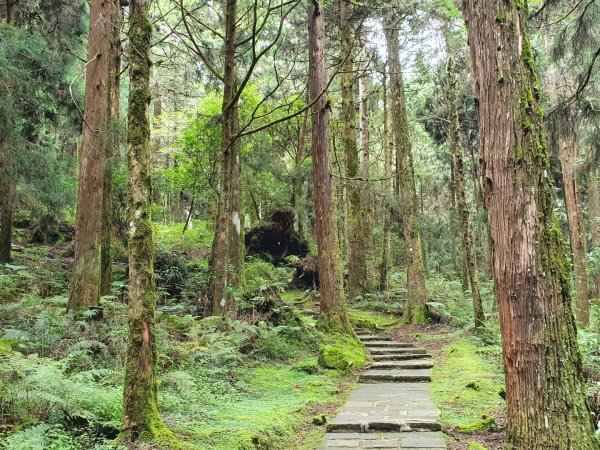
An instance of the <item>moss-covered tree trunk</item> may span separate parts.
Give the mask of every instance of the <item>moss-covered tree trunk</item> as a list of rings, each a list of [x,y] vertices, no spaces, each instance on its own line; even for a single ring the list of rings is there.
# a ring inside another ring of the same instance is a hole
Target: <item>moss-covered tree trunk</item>
[[[111,295],[112,275],[112,244],[113,196],[112,182],[114,161],[119,151],[119,136],[118,125],[120,106],[120,74],[121,48],[120,33],[122,25],[122,19],[120,3],[117,3],[118,7],[115,13],[115,23],[113,29],[111,44],[111,62],[109,82],[110,102],[110,121],[106,149],[106,158],[104,170],[103,190],[102,225],[101,258],[101,281],[100,296]]]
[[[568,123],[558,140],[559,156],[561,164],[565,203],[569,232],[569,239],[571,251],[575,286],[576,318],[580,325],[587,326],[589,322],[589,289],[587,265],[587,250],[586,239],[583,221],[582,200],[580,196],[579,184],[575,170],[575,165],[579,156],[579,145],[576,134],[572,128],[575,119],[571,111],[569,111]]]
[[[345,162],[348,221],[348,295],[352,298],[365,292],[368,279],[364,235],[365,220],[361,194],[361,186],[356,179],[359,175],[359,150],[357,138],[357,133],[355,99],[355,76],[353,60],[355,55],[353,30],[354,26],[351,18],[354,7],[349,0],[340,0],[340,60],[342,60],[341,77],[341,91],[342,103],[341,118],[342,124],[341,137]]]
[[[448,81],[447,92],[448,127],[448,144],[451,150],[455,177],[455,191],[458,202],[458,211],[460,218],[460,226],[462,233],[464,249],[464,266],[466,266],[473,304],[475,329],[484,326],[485,318],[479,287],[479,279],[476,261],[470,217],[470,213],[466,196],[466,187],[463,157],[463,150],[460,140],[460,126],[457,103],[458,97],[457,79],[453,60],[450,55],[447,62],[447,77]]]
[[[238,286],[242,278],[243,254],[241,245],[242,241],[242,230],[240,152],[240,146],[239,139],[234,139],[238,131],[239,122],[237,105],[233,105],[232,101],[236,94],[236,34],[237,0],[224,0],[225,14],[225,57],[224,62],[222,122],[221,163],[221,172],[218,209],[211,259],[213,274],[212,289],[212,306],[213,314],[220,315],[225,314],[232,309],[233,298],[230,293],[230,287]]]
[[[493,246],[494,266],[502,339],[506,385],[507,417],[506,444],[509,449],[600,449],[594,431],[593,417],[587,405],[569,288],[568,269],[561,232],[554,211],[549,155],[543,130],[542,113],[539,103],[540,89],[534,57],[527,29],[528,6],[526,1],[500,2],[493,0],[463,0],[463,10],[467,24],[470,49],[473,89],[478,108],[485,197]]]
[[[68,305],[68,311],[79,312],[99,305],[101,281],[101,252],[102,242],[104,177],[107,147],[110,137],[111,99],[112,91],[110,81],[111,71],[114,67],[112,45],[114,38],[114,28],[118,22],[120,7],[118,0],[106,1],[92,0],[90,7],[90,26],[88,38],[88,61],[86,67],[86,81],[84,111],[83,142],[79,160],[79,181],[74,246],[75,250]]]
[[[388,23],[385,32],[388,51],[392,105],[393,125],[395,137],[396,159],[396,188],[400,203],[402,230],[407,268],[407,282],[408,298],[405,309],[403,319],[406,323],[419,324],[427,321],[429,314],[426,304],[427,300],[424,259],[422,250],[420,222],[408,122],[399,54],[398,32],[397,25]]]
[[[592,250],[600,251],[600,199],[599,178],[598,169],[593,167],[588,176],[588,209],[590,224],[591,244]],[[594,275],[595,294],[596,298],[600,298],[600,268],[599,267]]]
[[[163,423],[157,409],[157,391],[155,369],[157,354],[155,324],[156,294],[153,264],[154,249],[151,216],[151,163],[149,110],[150,106],[150,77],[151,67],[150,52],[152,25],[148,17],[149,0],[131,0],[129,18],[129,51],[128,56],[130,77],[128,119],[128,213],[129,235],[128,243],[129,259],[129,333],[125,369],[124,406],[121,440],[128,443],[167,443],[174,439]]]
[[[312,5],[309,9],[308,24],[309,46],[309,97],[311,102],[315,101],[312,107],[312,155],[316,220],[315,226],[318,250],[318,265],[319,269],[321,322],[324,326],[352,332],[346,313],[341,264],[333,219],[334,215],[333,190],[332,183],[329,121],[330,106],[324,93],[327,85],[327,72],[325,56],[325,32],[324,11],[321,5],[313,0]]]

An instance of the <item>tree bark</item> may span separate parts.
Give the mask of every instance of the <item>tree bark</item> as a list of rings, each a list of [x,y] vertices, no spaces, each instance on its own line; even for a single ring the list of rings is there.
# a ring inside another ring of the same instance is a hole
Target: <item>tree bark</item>
[[[576,134],[572,127],[574,119],[570,112],[565,132],[559,137],[558,142],[564,190],[565,207],[567,214],[575,286],[576,318],[580,325],[587,326],[589,322],[589,288],[586,257],[587,257],[586,239],[583,222],[583,214],[578,179],[573,167],[579,156],[579,145]]]
[[[316,220],[316,234],[318,250],[318,258],[320,289],[320,301],[321,323],[326,326],[336,328],[346,332],[352,332],[346,312],[341,265],[333,220],[333,199],[329,126],[329,118],[330,106],[324,93],[327,83],[327,74],[325,54],[325,34],[324,11],[320,4],[313,0],[308,19],[309,51],[309,93],[311,102],[316,101],[312,107],[312,155]]]
[[[304,157],[307,130],[308,128],[308,110],[303,114],[303,119],[299,134],[298,144],[296,149],[295,162],[295,173],[292,179],[292,202],[291,202],[295,212],[296,230],[301,239],[304,239],[306,234],[305,223],[306,219],[303,202],[304,198],[304,176],[301,176],[299,172],[301,168]]]
[[[507,417],[506,444],[509,449],[600,449],[594,433],[594,424],[586,400],[574,318],[572,313],[567,264],[561,232],[553,208],[553,190],[550,173],[550,159],[543,130],[542,112],[539,106],[540,85],[532,47],[527,32],[527,2],[498,2],[494,0],[463,0],[463,10],[467,24],[470,49],[473,90],[478,106],[485,198],[492,242],[494,269],[499,307],[506,385]]]
[[[390,132],[390,125],[391,119],[388,106],[388,92],[387,85],[388,73],[387,64],[383,71],[383,87],[382,91],[383,103],[383,134],[384,156],[384,175],[385,179],[384,186],[384,204],[382,257],[380,269],[380,290],[385,291],[389,288],[388,279],[390,264],[391,240],[391,210],[390,203],[393,190],[392,172],[393,148],[393,136]]]
[[[79,312],[99,305],[101,278],[101,251],[102,241],[104,174],[111,110],[111,100],[112,90],[109,81],[113,64],[113,52],[111,48],[114,33],[113,28],[118,21],[118,13],[120,6],[118,0],[108,1],[92,0],[90,10],[90,27],[88,41],[88,62],[86,66],[86,81],[82,151],[80,157],[78,194],[74,244],[75,250],[68,306],[68,311]]]
[[[404,90],[399,55],[398,31],[394,26],[387,28],[385,33],[389,55],[392,107],[393,123],[396,151],[396,188],[400,201],[402,231],[405,249],[407,266],[407,282],[408,298],[403,319],[405,323],[421,324],[427,321],[430,316],[426,305],[427,299],[424,260],[422,251],[420,223],[410,140]]]
[[[600,251],[600,194],[598,173],[598,169],[592,169],[589,174],[588,189],[589,217],[590,221],[591,241],[592,250]],[[596,298],[600,298],[600,268],[596,268],[596,272],[594,276],[595,294]]]
[[[13,216],[13,184],[12,179],[15,174],[11,174],[10,151],[10,134],[14,127],[14,120],[11,104],[6,107],[7,113],[0,120],[0,227],[0,263],[9,263],[11,260],[11,255]],[[13,13],[14,3],[10,0],[6,0],[6,25],[12,25],[14,21],[14,17]],[[10,103],[11,99],[9,92],[8,100]]]
[[[109,96],[110,123],[106,148],[106,158],[104,170],[103,189],[102,224],[101,259],[101,279],[100,296],[111,295],[112,279],[112,249],[113,193],[113,173],[114,159],[118,157],[119,147],[119,136],[118,123],[120,111],[120,75],[121,48],[120,33],[122,25],[122,18],[120,4],[116,11],[111,44],[111,62],[109,82]]]
[[[359,152],[356,127],[355,89],[355,76],[353,60],[354,55],[352,14],[354,6],[347,0],[340,0],[340,58],[343,62],[341,70],[342,122],[342,144],[345,158],[345,162],[348,221],[348,242],[349,246],[348,263],[348,293],[350,298],[363,294],[367,289],[366,283],[368,279],[364,235],[365,220],[361,194],[361,186],[356,179],[359,175]]]
[[[128,170],[129,174],[128,195],[129,241],[129,337],[125,368],[124,411],[121,440],[133,443],[168,443],[175,440],[163,423],[157,410],[157,391],[155,368],[157,355],[155,323],[156,296],[153,263],[154,248],[151,215],[151,163],[149,110],[150,106],[150,77],[151,67],[150,52],[152,25],[148,17],[149,0],[130,0],[129,29],[130,50],[128,59],[130,75],[128,121]]]
[[[222,142],[220,191],[215,236],[212,249],[211,264],[213,271],[212,294],[213,315],[224,315],[233,308],[233,299],[229,292],[229,286],[238,286],[241,282],[243,265],[242,236],[241,187],[240,156],[240,148],[239,139],[234,139],[239,127],[238,106],[230,104],[236,95],[236,60],[235,62],[237,0],[225,0],[225,44],[224,81],[222,115]]]
[[[369,266],[372,259],[373,243],[372,237],[373,223],[373,204],[371,187],[369,181],[371,161],[370,148],[369,109],[369,95],[368,91],[369,87],[367,71],[368,65],[363,47],[361,60],[365,61],[365,69],[363,75],[358,79],[359,89],[360,141],[359,161],[361,182],[360,185],[360,195],[363,220],[362,231],[363,250],[365,265],[364,269],[366,278],[363,282],[363,292],[368,292],[372,287],[370,281]]]

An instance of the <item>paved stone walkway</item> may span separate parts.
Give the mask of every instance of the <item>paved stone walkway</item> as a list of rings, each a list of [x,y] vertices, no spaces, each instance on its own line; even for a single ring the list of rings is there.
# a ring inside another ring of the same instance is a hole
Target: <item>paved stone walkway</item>
[[[371,334],[363,330],[358,331],[358,336],[373,356],[374,361],[368,370],[361,374],[358,389],[352,393],[341,412],[327,424],[327,434],[324,443],[316,450],[381,449],[405,449],[436,450],[447,449],[439,421],[439,411],[432,402],[430,385],[433,362],[425,349],[416,348],[411,344],[392,341],[388,338]]]

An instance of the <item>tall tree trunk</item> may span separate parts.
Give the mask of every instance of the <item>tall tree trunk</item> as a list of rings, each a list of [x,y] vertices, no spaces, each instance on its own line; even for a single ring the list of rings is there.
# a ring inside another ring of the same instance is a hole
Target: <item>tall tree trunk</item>
[[[320,301],[321,323],[326,326],[336,328],[351,333],[351,328],[346,314],[341,265],[333,219],[334,215],[331,164],[329,121],[330,106],[324,94],[327,84],[327,73],[325,55],[325,32],[324,12],[319,3],[314,0],[309,10],[308,24],[309,46],[309,93],[311,102],[316,101],[312,107],[312,155],[316,220],[316,234],[318,250],[318,258],[320,289]]]
[[[215,236],[212,249],[211,263],[213,271],[212,294],[212,300],[213,314],[222,315],[231,310],[233,300],[229,292],[229,286],[236,286],[241,280],[241,244],[242,220],[241,207],[240,150],[239,139],[234,140],[239,125],[237,105],[231,105],[236,93],[236,65],[235,61],[237,0],[224,0],[225,14],[225,47],[224,80],[222,118],[222,142],[220,191]]]
[[[380,269],[380,290],[385,292],[388,288],[388,277],[390,266],[391,238],[391,197],[393,190],[392,172],[393,146],[393,136],[390,132],[390,117],[388,105],[387,72],[387,61],[383,71],[383,87],[382,91],[383,103],[383,135],[384,157],[384,204],[382,257]]]
[[[303,198],[304,196],[303,190],[304,180],[304,176],[299,173],[301,168],[304,157],[307,130],[308,128],[308,110],[303,114],[303,119],[299,134],[298,144],[296,149],[295,162],[295,173],[292,179],[292,206],[295,212],[296,219],[296,230],[301,238],[304,239],[306,234],[305,225],[305,215]]]
[[[359,87],[360,143],[359,161],[361,182],[360,187],[361,204],[363,220],[362,231],[363,250],[365,265],[364,269],[366,277],[362,283],[364,292],[368,292],[372,287],[370,282],[369,265],[372,258],[373,244],[372,236],[373,226],[373,207],[371,187],[368,181],[370,173],[371,160],[370,149],[369,108],[369,95],[368,91],[369,87],[367,71],[369,63],[366,60],[366,53],[363,48],[361,60],[365,61],[365,71],[358,81]]]
[[[348,293],[351,299],[367,291],[366,283],[368,279],[364,237],[364,230],[365,220],[362,202],[360,184],[356,179],[359,175],[359,149],[357,143],[355,97],[355,74],[353,60],[354,38],[353,33],[354,27],[351,19],[353,10],[351,2],[347,0],[340,0],[340,35],[341,39],[340,52],[340,58],[343,62],[341,71],[342,121],[342,142],[345,158],[345,162],[348,220],[348,241],[349,245],[348,264]]]
[[[13,212],[13,191],[11,183],[8,181],[3,181],[0,184],[0,263],[7,263],[11,261],[11,252]],[[8,158],[0,158],[0,173],[8,179],[8,175],[4,175],[4,173],[9,171]]]
[[[7,112],[0,120],[0,263],[7,263],[11,261],[12,230],[13,222],[13,184],[12,180],[14,176],[11,172],[10,154],[10,137],[11,133],[14,128],[14,118],[12,112],[12,108],[9,103],[5,109]],[[13,11],[14,3],[10,0],[6,0],[6,25],[12,25],[14,20]],[[8,101],[11,101],[10,91],[8,94]]]
[[[164,425],[157,410],[157,388],[155,376],[155,367],[157,355],[155,324],[156,295],[153,262],[154,249],[151,216],[151,163],[149,110],[150,106],[150,73],[151,69],[150,50],[152,25],[148,17],[149,0],[130,0],[129,37],[130,42],[129,63],[130,77],[128,119],[128,166],[129,170],[128,197],[129,239],[128,245],[129,257],[129,334],[125,368],[124,413],[121,437],[124,442],[137,443],[150,442],[159,444],[173,442],[174,438]]]
[[[587,257],[586,240],[583,222],[583,216],[578,179],[573,167],[579,156],[579,145],[575,131],[573,130],[574,122],[573,111],[569,111],[569,122],[565,127],[565,132],[558,138],[559,156],[561,162],[565,204],[567,215],[575,285],[576,317],[580,325],[587,326],[589,322],[589,288],[586,257]]]
[[[112,184],[114,160],[118,156],[119,148],[119,138],[118,125],[120,106],[120,75],[121,47],[120,34],[122,22],[120,3],[118,3],[112,37],[111,46],[111,62],[109,82],[110,119],[111,123],[108,130],[108,136],[106,146],[106,158],[104,170],[103,189],[102,233],[101,248],[101,279],[100,296],[111,295],[112,277],[112,239],[113,203]]]
[[[449,55],[447,63],[447,69],[448,85],[447,89],[448,127],[448,143],[451,149],[456,182],[455,186],[458,202],[458,208],[463,239],[465,261],[471,290],[474,312],[475,329],[484,326],[485,319],[479,287],[479,281],[474,249],[469,210],[466,197],[466,188],[463,158],[463,151],[459,134],[460,126],[457,103],[458,99],[458,90],[455,69],[453,59]]]
[[[385,33],[389,55],[392,109],[396,151],[397,191],[400,200],[401,220],[407,266],[407,281],[408,299],[403,318],[406,323],[418,324],[426,322],[429,318],[425,280],[425,271],[421,240],[421,232],[410,138],[409,133],[404,90],[399,55],[398,30],[394,25],[387,28]]]
[[[506,446],[517,449],[600,449],[594,433],[594,424],[586,400],[574,318],[572,313],[567,264],[560,228],[553,210],[553,191],[550,173],[550,159],[543,130],[542,115],[539,105],[540,86],[532,47],[527,32],[528,2],[499,2],[495,0],[463,0],[463,10],[467,24],[470,49],[473,91],[478,104],[478,109],[486,204],[493,247],[493,258],[503,346],[506,385],[507,417]]]
[[[83,134],[83,144],[80,157],[79,174],[79,183],[74,243],[75,251],[68,306],[68,311],[79,312],[99,305],[101,280],[101,252],[102,240],[104,176],[107,145],[109,138],[109,124],[112,111],[111,104],[112,89],[109,80],[114,69],[112,44],[114,40],[114,26],[118,23],[120,7],[118,0],[107,1],[93,0],[90,7],[90,27],[88,41],[88,62],[86,68],[86,81]]]
[[[600,252],[600,194],[598,169],[594,168],[589,172],[588,191],[589,214],[591,237],[591,245],[593,250]],[[594,274],[595,294],[596,298],[600,298],[600,268],[596,268],[596,273]]]

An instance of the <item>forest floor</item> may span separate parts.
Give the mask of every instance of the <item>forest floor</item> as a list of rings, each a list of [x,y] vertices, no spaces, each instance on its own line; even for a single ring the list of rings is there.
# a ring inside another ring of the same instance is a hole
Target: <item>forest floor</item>
[[[242,311],[234,318],[201,317],[202,302],[196,297],[205,285],[211,232],[200,222],[183,237],[179,226],[158,226],[156,230],[156,264],[159,298],[157,314],[159,405],[161,415],[186,449],[260,449],[307,450],[316,448],[326,434],[323,419],[333,418],[355,387],[362,366],[367,362],[362,348],[340,336],[328,336],[318,332],[313,314],[317,304],[316,292],[290,287],[293,269],[253,258],[247,260],[245,285],[238,294]],[[104,313],[102,320],[65,315],[72,250],[69,241],[50,245],[31,244],[27,229],[16,229],[18,249],[13,263],[0,267],[0,450],[118,450],[111,442],[118,434],[122,412],[123,361],[127,334],[126,262],[124,248],[115,247],[113,295],[102,298]],[[503,384],[498,326],[492,319],[484,332],[474,335],[468,298],[462,294],[459,281],[432,274],[427,282],[431,303],[441,322],[424,328],[398,325],[406,293],[403,272],[393,272],[389,292],[365,295],[350,305],[350,318],[354,325],[426,348],[436,361],[431,375],[433,400],[441,412],[440,421],[450,449],[502,449],[504,418]],[[587,374],[592,381],[598,372],[597,335],[591,332],[579,334]],[[493,298],[490,283],[482,283],[486,311],[490,312]]]

